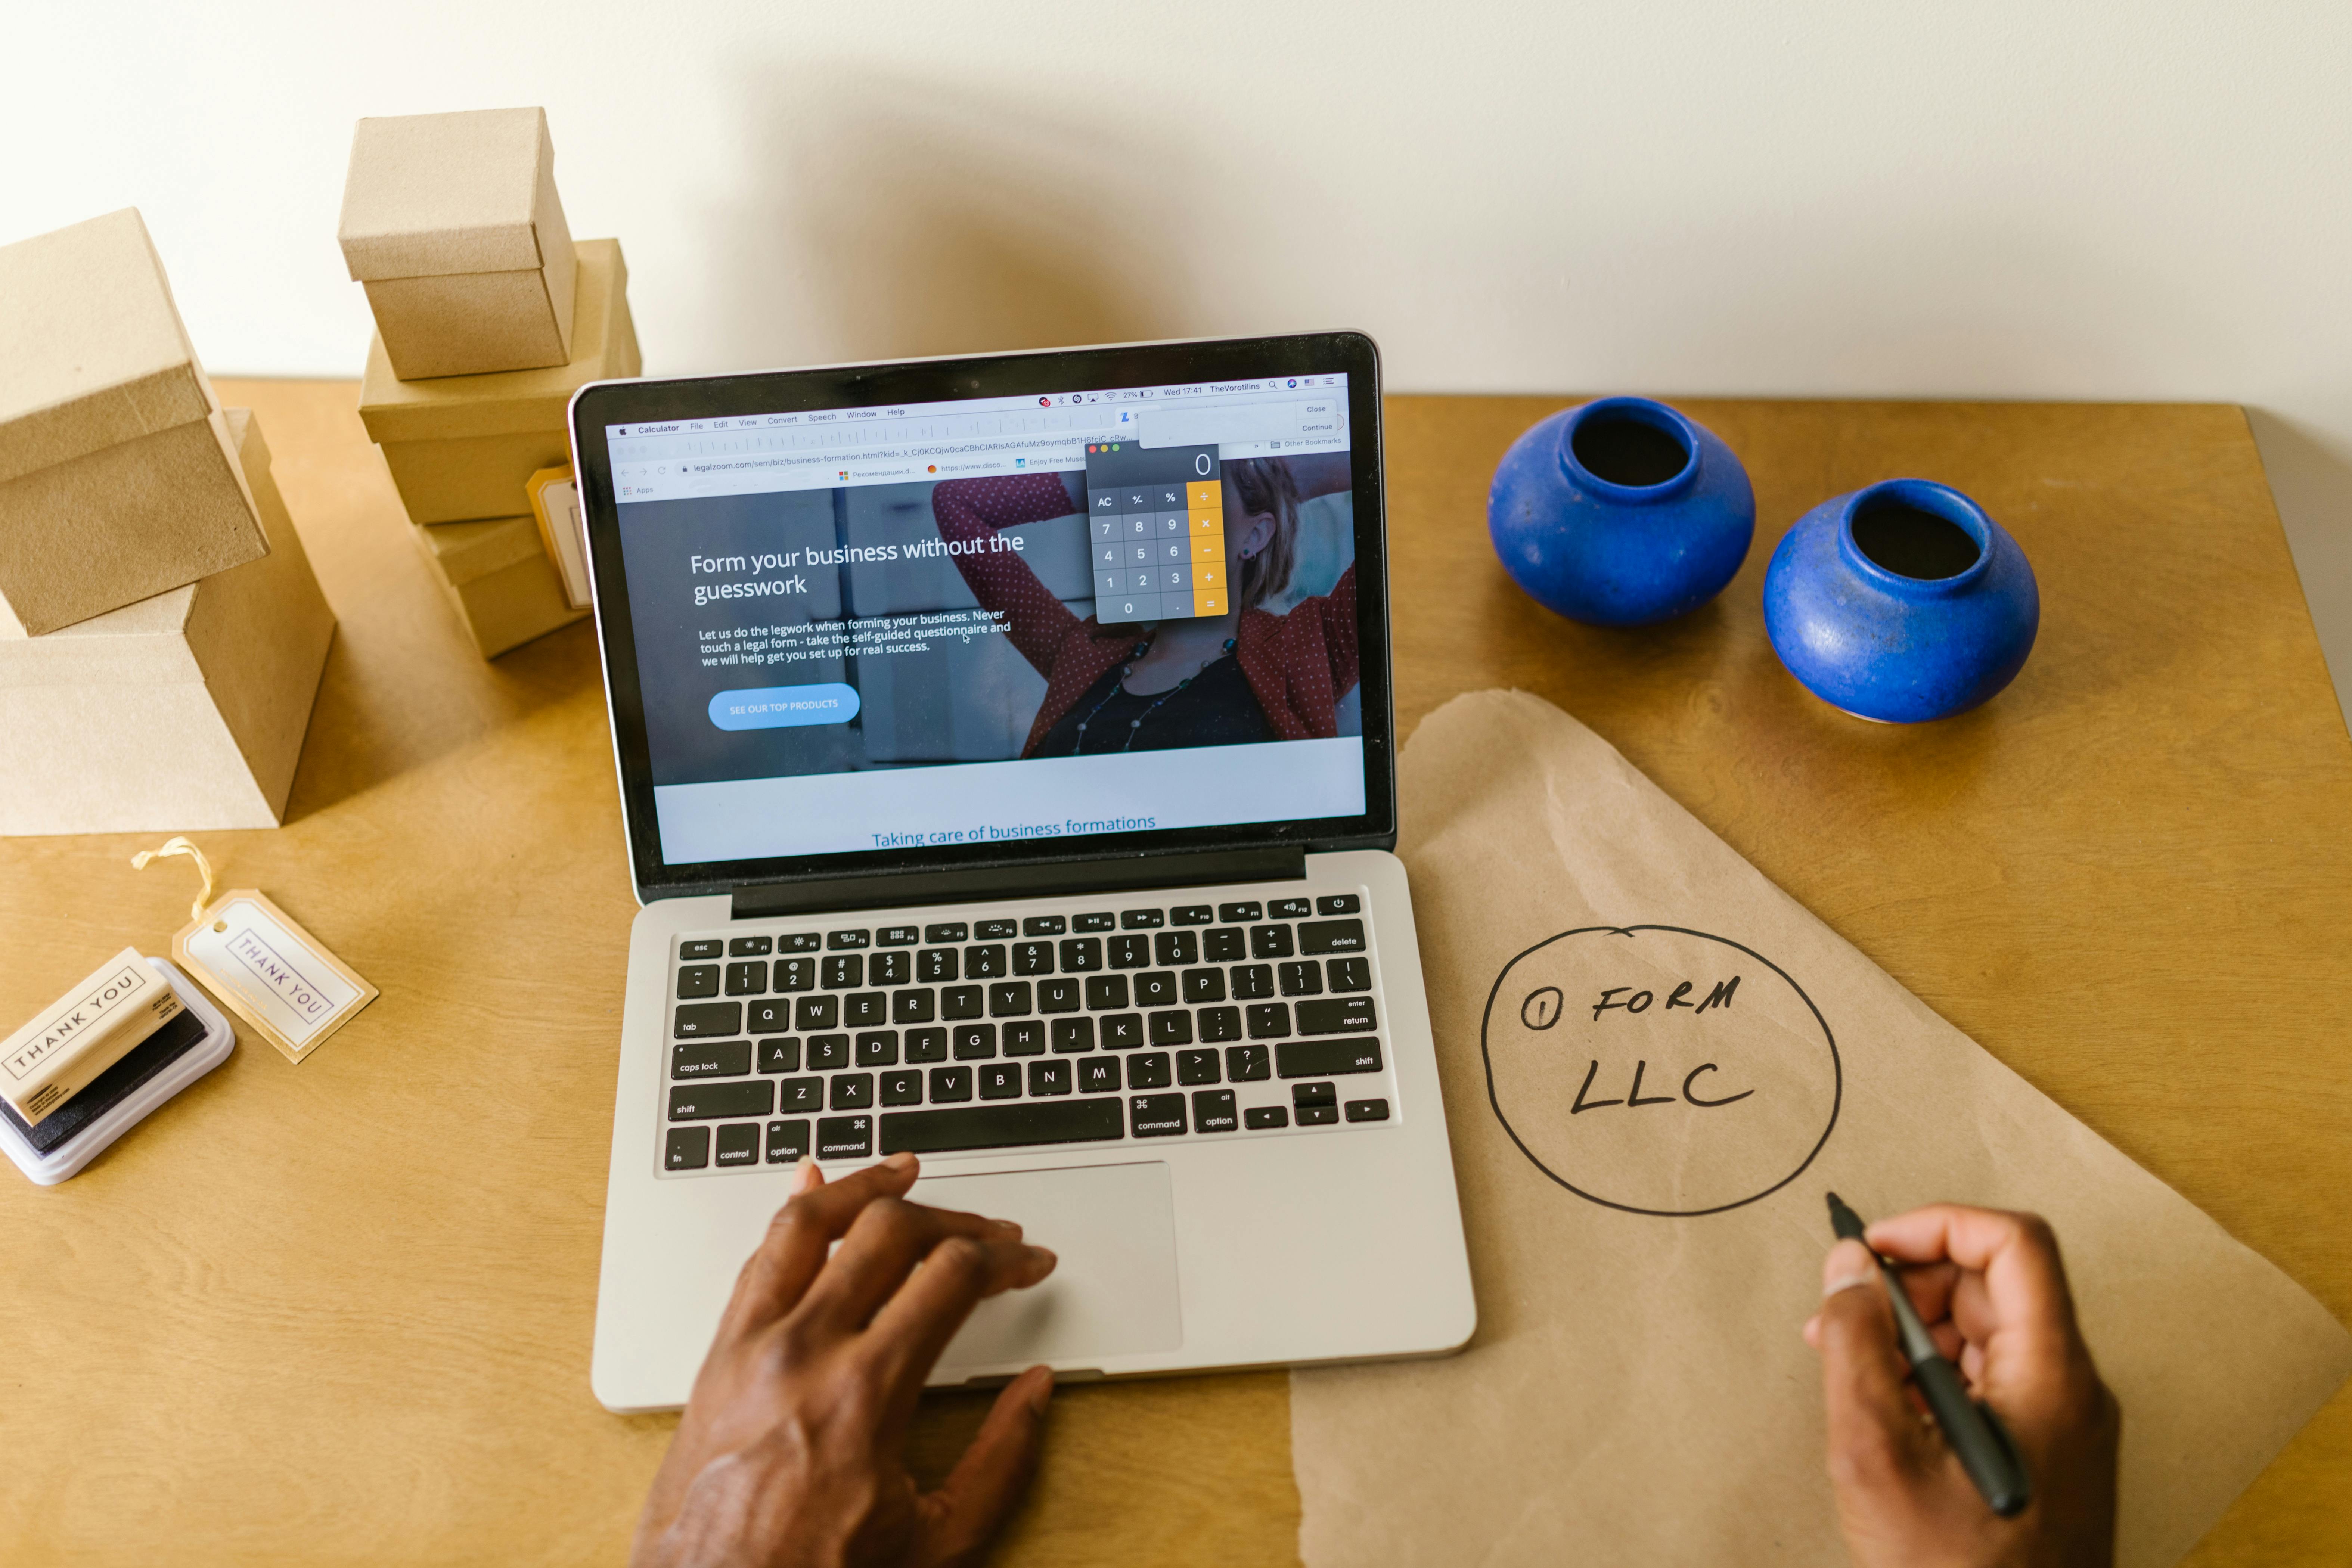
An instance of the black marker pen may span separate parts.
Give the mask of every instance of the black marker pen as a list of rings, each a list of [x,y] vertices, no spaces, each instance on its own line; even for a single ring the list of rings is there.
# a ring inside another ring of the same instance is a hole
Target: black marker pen
[[[1969,1397],[1953,1363],[1943,1357],[1910,1300],[1893,1266],[1874,1252],[1895,1313],[1903,1351],[1931,1414],[1975,1486],[1996,1514],[2006,1519],[2021,1512],[2030,1501],[2029,1479],[2021,1458],[1993,1411]],[[1862,1219],[1832,1192],[1826,1197],[1833,1231],[1839,1238],[1865,1242]]]

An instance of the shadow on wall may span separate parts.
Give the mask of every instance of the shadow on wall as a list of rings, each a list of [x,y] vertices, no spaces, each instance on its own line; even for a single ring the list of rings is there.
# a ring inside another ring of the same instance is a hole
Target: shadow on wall
[[[2269,410],[2249,406],[2246,411],[2347,725],[2352,721],[2352,461],[2312,431]]]
[[[699,295],[707,309],[729,313],[711,336],[741,344],[740,367],[940,354],[1175,336],[1199,318],[1180,226],[1202,209],[1197,181],[1167,171],[1189,166],[1181,148],[1144,145],[1135,129],[1055,114],[1049,79],[1030,92],[1003,94],[795,65],[746,77],[745,177],[724,182],[738,193],[708,215],[712,268]],[[1128,172],[1140,166],[1157,171],[1148,185]]]

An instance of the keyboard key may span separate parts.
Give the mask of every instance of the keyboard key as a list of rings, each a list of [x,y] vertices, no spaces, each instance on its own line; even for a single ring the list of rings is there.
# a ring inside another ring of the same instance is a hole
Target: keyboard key
[[[1357,958],[1337,958],[1327,961],[1325,967],[1329,989],[1339,993],[1368,991],[1370,987],[1370,976],[1368,959]]]
[[[869,946],[871,939],[869,931],[863,930],[844,930],[826,932],[826,944],[829,949],[835,951],[863,949]]]
[[[732,938],[729,945],[730,956],[739,958],[764,956],[772,951],[772,939],[766,936]]]
[[[829,955],[822,962],[823,984],[826,990],[846,990],[864,986],[865,961],[861,954]]]
[[[1079,914],[1071,919],[1071,931],[1081,932],[1099,932],[1116,930],[1116,918],[1112,913],[1105,911]]]
[[[1276,1047],[1277,1072],[1283,1079],[1372,1072],[1381,1070],[1382,1060],[1377,1037],[1363,1037],[1282,1042]]]
[[[1227,1075],[1232,1081],[1239,1082],[1265,1080],[1272,1075],[1269,1047],[1258,1045],[1229,1046],[1225,1050]]]
[[[1202,1133],[1225,1132],[1238,1130],[1240,1125],[1236,1112],[1234,1091],[1229,1089],[1211,1090],[1197,1090],[1191,1096],[1194,1130]]]
[[[1368,1099],[1347,1101],[1344,1106],[1345,1120],[1350,1123],[1388,1121],[1390,1112],[1386,1099]]]
[[[1087,1008],[1097,1011],[1127,1007],[1129,1004],[1128,976],[1115,973],[1087,977],[1084,985]]]
[[[827,994],[801,996],[796,1002],[794,1011],[795,1025],[800,1031],[805,1033],[835,1027],[839,1021],[838,997]]]
[[[991,1016],[1001,1017],[1027,1016],[1034,1010],[1032,983],[1025,981],[1007,981],[994,983],[987,986]]]
[[[708,1002],[684,1005],[675,1009],[674,1037],[678,1039],[707,1038],[741,1034],[742,1004],[739,1002]]]
[[[1178,1010],[1152,1013],[1150,1021],[1150,1044],[1160,1046],[1189,1045],[1193,1039],[1192,1016],[1187,1011]]]
[[[674,1086],[668,1092],[668,1120],[690,1121],[768,1115],[773,1109],[774,1087],[768,1079],[755,1079]]]
[[[748,1075],[751,1070],[751,1047],[748,1040],[720,1043],[683,1044],[674,1045],[670,1077],[674,1079],[692,1079]]]
[[[1293,1104],[1301,1108],[1318,1106],[1337,1107],[1337,1087],[1329,1082],[1317,1081],[1295,1084],[1293,1088]]]
[[[1174,1005],[1180,999],[1176,976],[1171,971],[1147,971],[1133,977],[1134,1001],[1139,1007],[1161,1007]]]
[[[718,958],[723,955],[725,944],[720,939],[684,941],[679,944],[678,956],[681,962]]]
[[[1208,1043],[1221,1043],[1238,1040],[1242,1037],[1242,1018],[1240,1008],[1230,1005],[1198,1009],[1199,1039]]]
[[[1157,929],[1163,925],[1165,917],[1162,910],[1155,909],[1126,910],[1120,913],[1120,923],[1123,930],[1133,931]]]
[[[768,1163],[794,1164],[810,1153],[809,1135],[810,1123],[805,1120],[771,1121],[767,1123],[765,1157]]]
[[[856,1039],[856,1059],[858,1066],[864,1068],[893,1066],[898,1061],[898,1035],[893,1031],[884,1030],[860,1033]]]
[[[1312,961],[1285,962],[1276,966],[1281,993],[1286,996],[1319,994],[1322,989],[1320,966]]]
[[[1129,1058],[1128,1072],[1130,1089],[1165,1089],[1171,1084],[1171,1060],[1167,1052],[1150,1052]]]
[[[715,1164],[719,1167],[753,1166],[759,1163],[761,1126],[756,1122],[742,1122],[719,1127],[715,1142]]]
[[[767,1074],[795,1073],[801,1070],[802,1042],[795,1037],[761,1040],[758,1044],[758,1071]]]
[[[983,1014],[983,989],[976,984],[943,987],[940,993],[940,1016],[942,1019],[952,1020],[980,1018]]]
[[[905,1033],[904,1058],[908,1064],[943,1062],[949,1058],[948,1031],[941,1027],[910,1029]]]
[[[1301,1127],[1336,1124],[1339,1119],[1339,1108],[1335,1105],[1299,1106],[1296,1110],[1297,1123]]]
[[[1285,925],[1257,925],[1249,929],[1251,957],[1263,960],[1288,957],[1293,952],[1291,929]]]
[[[1109,964],[1115,969],[1133,969],[1144,967],[1151,962],[1150,938],[1138,934],[1123,934],[1108,939],[1108,946]]]
[[[1264,916],[1261,905],[1255,902],[1230,902],[1219,905],[1217,912],[1220,921],[1228,923],[1244,923],[1262,920]]]
[[[1129,1103],[1132,1132],[1137,1138],[1181,1135],[1187,1131],[1185,1097],[1179,1093],[1131,1097]]]
[[[996,1054],[996,1026],[990,1024],[969,1024],[956,1026],[952,1032],[954,1055],[958,1062],[992,1058]]]
[[[932,1020],[936,1013],[936,995],[931,990],[921,988],[893,991],[890,997],[890,1016],[892,1024],[906,1025],[927,1023]]]
[[[1215,968],[1186,970],[1181,978],[1183,999],[1188,1004],[1224,1001],[1227,994],[1223,970]]]
[[[862,1116],[821,1119],[817,1123],[818,1158],[822,1160],[862,1159],[872,1157],[873,1117]]]
[[[975,1072],[979,1095],[983,1101],[1018,1098],[1022,1091],[1021,1066],[1015,1063],[998,1063],[981,1066]]]
[[[880,1089],[881,1104],[886,1107],[897,1107],[920,1104],[922,1096],[922,1073],[919,1069],[904,1068],[883,1073],[880,1077]]]
[[[1144,1026],[1142,1016],[1134,1012],[1106,1015],[1100,1021],[1100,1040],[1105,1050],[1125,1049],[1141,1046],[1144,1042]]]
[[[1268,911],[1271,918],[1280,920],[1293,920],[1307,917],[1313,912],[1310,900],[1301,898],[1293,898],[1269,901]]]
[[[792,1002],[782,998],[772,998],[748,1004],[746,1018],[748,1031],[752,1034],[772,1034],[788,1032],[792,1027]]]
[[[871,1073],[840,1073],[830,1078],[830,1108],[835,1110],[869,1109],[873,1102],[874,1079]]]
[[[798,932],[782,936],[776,939],[776,951],[780,953],[812,953],[820,950],[823,942],[817,932]]]
[[[1248,1034],[1253,1040],[1286,1037],[1290,1032],[1290,1007],[1286,1004],[1276,1002],[1252,1005],[1245,1009]]]
[[[781,993],[794,993],[809,991],[815,987],[817,975],[817,960],[810,956],[779,959],[774,965],[774,989]]]
[[[1119,1058],[1113,1057],[1094,1057],[1078,1063],[1078,1087],[1082,1093],[1118,1092],[1123,1087]]]
[[[1063,916],[1035,916],[1026,918],[1022,923],[1022,934],[1032,937],[1059,936],[1068,928]]]
[[[1263,963],[1237,965],[1232,972],[1233,995],[1236,1000],[1248,1000],[1269,998],[1275,994],[1274,974],[1270,965]]]
[[[1321,896],[1315,901],[1318,914],[1328,916],[1357,914],[1361,911],[1361,900],[1356,893]]]
[[[1352,996],[1333,1000],[1300,1003],[1297,1006],[1299,1033],[1306,1035],[1335,1034],[1370,1031],[1376,1027],[1373,1002],[1370,996]]]
[[[964,950],[964,965],[969,977],[975,980],[1002,979],[1008,972],[1006,945],[1000,943],[976,945]],[[944,978],[954,979],[954,974],[950,973]]]
[[[1007,918],[975,921],[973,932],[975,939],[982,941],[1002,941],[1019,935],[1015,921]]]
[[[1033,1019],[1009,1021],[1002,1026],[1004,1053],[1007,1057],[1041,1055],[1046,1050],[1045,1023],[1042,1020]]]
[[[929,1099],[934,1104],[970,1101],[973,1094],[972,1069],[967,1067],[933,1068],[929,1074]]]
[[[1037,1005],[1039,1011],[1048,1013],[1077,1011],[1081,1002],[1081,984],[1078,979],[1068,977],[1056,977],[1039,982],[1037,985]]]
[[[904,951],[874,953],[868,966],[868,984],[879,987],[896,987],[907,985],[912,981],[913,953]]]
[[[821,1076],[781,1079],[777,1084],[777,1110],[781,1112],[813,1111],[824,1110],[824,1079]]]
[[[1102,942],[1098,937],[1075,937],[1063,940],[1058,945],[1059,968],[1065,973],[1082,973],[1099,971],[1103,968]]]
[[[1095,1046],[1094,1020],[1088,1016],[1059,1017],[1052,1021],[1052,1048],[1055,1053],[1069,1054],[1093,1050]]]
[[[851,1037],[845,1034],[828,1034],[811,1037],[806,1043],[808,1069],[812,1071],[832,1071],[850,1066],[852,1052]]]
[[[1171,923],[1177,926],[1197,926],[1210,924],[1213,919],[1213,911],[1211,906],[1203,905],[1178,906],[1170,911]]]
[[[882,1142],[884,1153],[908,1152],[925,1153],[1121,1139],[1120,1102],[1114,1099],[1076,1099],[951,1110],[927,1110],[883,1115]]]
[[[920,938],[919,929],[912,925],[894,925],[880,928],[876,935],[877,945],[884,947],[905,947],[914,945]]]
[[[681,1001],[696,1000],[716,996],[719,993],[720,973],[719,967],[714,963],[687,967],[678,971],[677,978],[677,994]]]
[[[1171,969],[1192,964],[1198,962],[1198,933],[1189,931],[1169,931],[1160,932],[1153,939],[1155,961],[1159,965]]]
[[[960,943],[969,939],[968,926],[961,922],[941,922],[926,925],[921,935],[926,943]]]
[[[1297,928],[1299,952],[1311,955],[1363,953],[1367,949],[1362,920],[1352,919],[1307,922]]]
[[[708,1127],[671,1128],[666,1136],[665,1168],[671,1171],[706,1168],[709,1163],[711,1129]]]
[[[1209,963],[1230,963],[1238,961],[1247,956],[1246,933],[1238,928],[1221,928],[1202,933],[1202,957]]]
[[[952,948],[926,948],[916,955],[916,975],[923,984],[935,984],[953,982],[961,977],[958,951]]]
[[[1064,1060],[1047,1059],[1030,1062],[1027,1068],[1028,1092],[1031,1097],[1067,1095],[1072,1092],[1074,1078],[1072,1064]]]
[[[1279,1106],[1250,1108],[1244,1113],[1245,1126],[1252,1130],[1285,1129],[1289,1123],[1289,1113],[1286,1108]]]
[[[1054,945],[1051,942],[1036,941],[1014,943],[1011,948],[1013,973],[1018,975],[1032,975],[1047,974],[1053,972]]]
[[[1218,1052],[1213,1048],[1196,1048],[1176,1052],[1177,1082],[1188,1086],[1216,1083],[1221,1081]]]

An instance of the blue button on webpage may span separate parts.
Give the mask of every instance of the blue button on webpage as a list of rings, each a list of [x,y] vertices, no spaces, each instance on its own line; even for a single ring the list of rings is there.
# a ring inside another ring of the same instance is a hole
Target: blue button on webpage
[[[726,731],[842,723],[859,713],[860,696],[854,688],[839,682],[809,685],[722,690],[709,701],[709,717],[713,725]]]

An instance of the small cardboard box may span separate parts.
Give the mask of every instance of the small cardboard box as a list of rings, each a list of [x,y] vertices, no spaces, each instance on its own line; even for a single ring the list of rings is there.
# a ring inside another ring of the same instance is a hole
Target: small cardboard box
[[[30,638],[90,618],[260,557],[268,545],[215,394],[185,335],[161,263],[137,210],[126,209],[0,248],[0,638]]]
[[[642,363],[625,296],[626,268],[617,240],[579,241],[578,310],[573,359],[562,367],[408,383],[395,378],[380,338],[372,345],[362,384],[360,413],[372,438],[378,443],[412,522],[426,524],[520,516],[531,510],[526,486],[535,471],[571,461],[566,409],[572,392],[587,382],[638,375]]]
[[[570,605],[556,567],[548,556],[534,516],[523,516],[416,527],[419,544],[485,658],[492,658],[583,617],[588,611]]]
[[[279,825],[335,626],[269,471],[268,451],[248,410],[226,414],[271,547],[257,560],[43,637],[0,645],[0,835],[245,828]]]
[[[354,136],[338,236],[351,276],[365,287],[390,365],[404,380],[566,365],[573,356],[575,253],[554,183],[552,149],[543,110],[530,108],[360,120]]]

